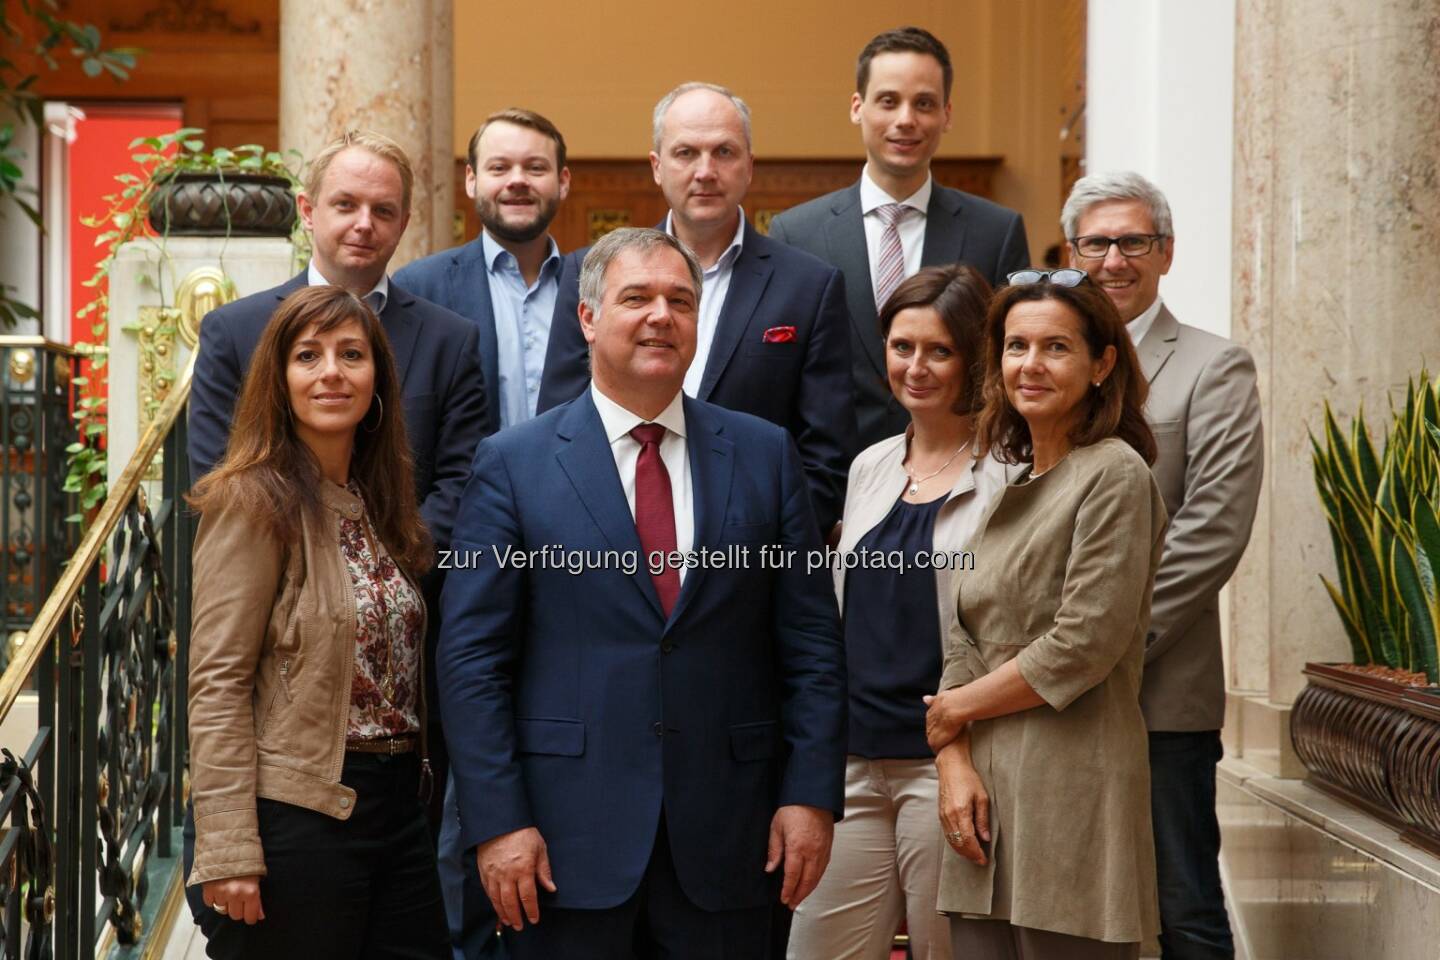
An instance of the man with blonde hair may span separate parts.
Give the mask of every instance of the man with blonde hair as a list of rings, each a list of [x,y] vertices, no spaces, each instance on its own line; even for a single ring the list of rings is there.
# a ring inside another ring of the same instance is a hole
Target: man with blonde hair
[[[281,286],[243,298],[214,310],[203,319],[190,404],[189,454],[195,479],[209,471],[223,456],[231,415],[252,351],[271,315],[285,297],[306,285],[331,284],[345,287],[366,301],[377,313],[391,341],[402,377],[406,419],[423,515],[439,548],[447,545],[456,502],[469,475],[469,466],[486,413],[474,326],[452,312],[406,292],[389,280],[386,270],[409,220],[413,173],[403,149],[390,138],[370,131],[349,131],[316,154],[297,202],[302,219],[313,240],[313,256],[306,270]]]

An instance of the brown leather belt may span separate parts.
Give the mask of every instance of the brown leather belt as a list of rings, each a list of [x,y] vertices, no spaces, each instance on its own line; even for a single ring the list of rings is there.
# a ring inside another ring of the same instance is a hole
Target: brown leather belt
[[[395,755],[413,752],[418,748],[418,737],[414,735],[402,735],[392,737],[373,739],[347,739],[345,747],[346,751],[372,754]]]

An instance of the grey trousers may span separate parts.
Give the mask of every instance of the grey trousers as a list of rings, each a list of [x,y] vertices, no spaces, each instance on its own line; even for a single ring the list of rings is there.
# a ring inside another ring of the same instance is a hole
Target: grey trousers
[[[1112,943],[1048,931],[1016,926],[1004,920],[988,920],[951,917],[951,949],[956,960],[1138,960],[1141,943]]]

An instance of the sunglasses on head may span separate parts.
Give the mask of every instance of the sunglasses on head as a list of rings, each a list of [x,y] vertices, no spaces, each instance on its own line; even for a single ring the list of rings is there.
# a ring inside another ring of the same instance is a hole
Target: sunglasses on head
[[[1085,271],[1073,268],[1051,269],[1026,269],[1008,273],[1007,280],[1008,285],[1026,285],[1047,282],[1057,286],[1068,287],[1075,287],[1088,280],[1088,275]]]

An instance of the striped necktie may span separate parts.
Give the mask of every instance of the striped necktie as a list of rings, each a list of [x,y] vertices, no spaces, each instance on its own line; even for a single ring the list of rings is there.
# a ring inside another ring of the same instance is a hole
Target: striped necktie
[[[876,209],[883,225],[874,286],[875,300],[877,311],[881,310],[895,289],[904,278],[904,255],[897,227],[910,208],[901,203],[887,203]]]

